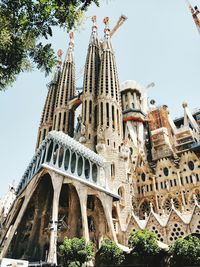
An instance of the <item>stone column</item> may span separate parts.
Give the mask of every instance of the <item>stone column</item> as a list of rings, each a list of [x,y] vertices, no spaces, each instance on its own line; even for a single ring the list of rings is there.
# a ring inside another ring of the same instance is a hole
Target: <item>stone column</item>
[[[117,244],[118,242],[114,228],[112,217],[112,204],[113,200],[111,196],[109,196],[104,193],[100,192],[99,194],[100,198],[104,211],[108,225],[110,233],[111,231],[112,238]]]
[[[181,193],[182,201],[184,207],[186,207],[185,198],[184,194],[183,193],[182,186],[180,178],[180,173],[178,169],[177,172],[178,181]]]
[[[89,240],[88,222],[87,217],[87,188],[83,187],[83,185],[80,185],[80,187],[76,187],[80,202],[81,211],[82,221],[83,236],[85,239],[87,243]]]
[[[52,219],[52,224],[50,230],[50,240],[49,251],[48,256],[47,263],[54,265],[57,265],[57,230],[58,216],[59,198],[63,181],[63,177],[60,175],[54,172],[51,173],[51,178],[54,192],[53,196]]]
[[[155,194],[155,198],[156,202],[157,211],[159,211],[159,205],[158,200],[158,196],[156,187],[155,176],[151,177],[153,178],[153,185]]]

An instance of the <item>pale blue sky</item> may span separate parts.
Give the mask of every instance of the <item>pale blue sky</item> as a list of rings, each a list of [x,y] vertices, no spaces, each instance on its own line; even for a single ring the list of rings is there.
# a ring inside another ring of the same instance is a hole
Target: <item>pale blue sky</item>
[[[200,38],[184,0],[114,0],[104,1],[100,0],[101,8],[90,7],[86,15],[87,16],[97,15],[99,37],[103,37],[103,26],[102,19],[106,16],[110,16],[110,28],[112,28],[121,14],[125,14],[128,19],[112,38],[113,47],[115,51],[120,82],[130,79],[135,80],[144,86],[153,81],[157,85],[149,90],[149,99],[154,98],[157,104],[168,104],[172,117],[178,116],[182,114],[181,102],[187,100],[192,111],[195,107],[200,107],[199,102],[200,94],[199,90],[200,80]],[[18,183],[34,153],[38,127],[47,91],[46,84],[50,81],[50,77],[45,78],[43,73],[36,70],[30,73],[25,73],[19,76],[15,84],[5,92],[0,92],[0,128],[1,132],[0,145],[0,179],[1,183],[0,192],[0,196],[6,192],[9,184],[14,180]],[[76,68],[77,72],[83,67],[86,55],[88,42],[90,35],[91,23],[89,18],[80,33],[75,33],[75,54]],[[68,38],[66,33],[59,29],[56,29],[54,37],[51,41],[56,52],[60,48],[66,53],[68,42]],[[190,1],[195,5],[200,5],[200,1],[194,0]],[[82,79],[77,80],[77,86],[82,86]]]

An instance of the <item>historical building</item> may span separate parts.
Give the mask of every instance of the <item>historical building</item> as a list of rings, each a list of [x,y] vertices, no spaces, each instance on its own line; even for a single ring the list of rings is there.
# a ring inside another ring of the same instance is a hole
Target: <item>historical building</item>
[[[119,85],[118,75],[113,48],[111,42],[108,20],[105,20],[105,37],[101,44],[98,39],[96,21],[94,16],[91,36],[89,42],[85,66],[83,89],[82,93],[76,94],[75,76],[74,45],[73,34],[70,34],[69,47],[63,65],[61,60],[62,50],[58,51],[58,64],[53,78],[48,87],[48,92],[39,128],[36,151],[17,188],[15,200],[6,218],[2,219],[1,238],[1,257],[8,257],[24,259],[31,261],[44,261],[50,264],[57,264],[57,248],[65,236],[72,237],[83,237],[93,242],[98,249],[103,238],[107,237],[112,239],[120,246],[127,246],[129,231],[146,228],[156,233],[160,243],[169,244],[181,236],[186,236],[192,233],[200,233],[200,162],[199,158],[200,146],[200,110],[192,115],[189,109],[187,103],[183,103],[183,117],[175,120],[171,119],[167,105],[157,107],[153,101],[148,102],[147,91],[134,81],[129,80]],[[77,116],[77,106],[82,112]]]

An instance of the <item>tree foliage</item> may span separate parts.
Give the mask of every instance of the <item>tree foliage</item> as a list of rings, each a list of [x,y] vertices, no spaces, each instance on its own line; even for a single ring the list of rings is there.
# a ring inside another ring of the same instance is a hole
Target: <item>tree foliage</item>
[[[160,249],[158,245],[157,240],[156,234],[150,231],[145,229],[145,230],[132,231],[130,234],[128,241],[129,245],[129,247],[133,249],[133,253],[134,253],[139,256],[143,257],[143,256],[147,258],[147,257],[151,257],[157,255],[160,251]]]
[[[184,266],[188,265],[199,266],[200,264],[200,240],[198,237],[194,236],[190,236],[186,239],[182,238],[177,239],[174,244],[170,247],[169,253],[171,254],[171,262],[172,266]]]
[[[73,266],[81,266],[82,264],[91,260],[94,258],[94,248],[91,242],[87,243],[85,239],[84,238],[80,238],[80,239],[75,237],[75,238],[70,239],[66,237],[65,237],[62,245],[60,245],[60,250],[63,261],[63,265],[64,267]]]
[[[47,75],[50,72],[56,61],[51,44],[43,42],[41,41],[47,39],[53,35],[53,27],[58,26],[64,28],[68,31],[77,26],[80,22],[83,15],[91,3],[99,4],[99,0],[0,0],[0,90],[4,89],[15,80],[17,75],[21,72],[32,69],[35,64],[39,70],[44,70]]]
[[[103,264],[110,265],[117,265],[121,264],[124,260],[125,258],[122,250],[117,246],[115,242],[108,239],[105,239],[102,243],[102,245],[100,249],[100,259]]]

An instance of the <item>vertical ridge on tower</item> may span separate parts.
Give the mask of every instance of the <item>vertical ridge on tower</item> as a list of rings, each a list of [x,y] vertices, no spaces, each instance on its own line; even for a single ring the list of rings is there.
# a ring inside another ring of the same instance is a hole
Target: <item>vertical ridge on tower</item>
[[[70,39],[69,45],[66,57],[64,63],[62,72],[60,77],[57,95],[55,109],[54,120],[53,125],[53,129],[59,131],[64,131],[62,132],[67,133],[71,136],[73,136],[73,131],[74,127],[70,127],[70,130],[69,127],[69,123],[72,123],[74,117],[74,113],[73,110],[69,110],[69,100],[73,98],[75,94],[75,88],[76,90],[75,81],[75,73],[74,52],[74,37],[72,31],[69,35]]]
[[[52,130],[53,122],[53,117],[55,106],[56,97],[58,86],[58,82],[60,77],[61,71],[61,66],[62,62],[61,57],[63,53],[61,49],[59,49],[57,53],[58,56],[56,69],[53,76],[52,80],[48,86],[48,92],[43,110],[42,114],[39,128],[38,132],[38,136],[37,141],[36,148],[38,148],[40,144],[44,139],[48,133],[49,132]]]
[[[96,122],[96,97],[98,86],[99,70],[100,60],[99,47],[99,43],[97,33],[96,15],[91,18],[93,22],[92,31],[89,43],[88,49],[85,66],[84,77],[83,87],[82,106],[82,121],[83,125],[88,125],[87,129],[85,133],[85,138],[81,140],[87,140],[87,146],[92,149],[94,149],[95,143],[94,138],[95,140]]]
[[[121,120],[120,94],[119,89],[119,84],[116,65],[114,53],[112,47],[110,38],[109,19],[108,17],[104,18],[105,28],[104,32],[105,34],[104,40],[102,45],[102,49],[100,69],[99,79],[98,92],[97,100],[99,108],[99,129],[102,128],[107,130],[105,131],[109,133],[110,138],[113,134],[117,136],[121,136],[121,128],[120,124]]]

